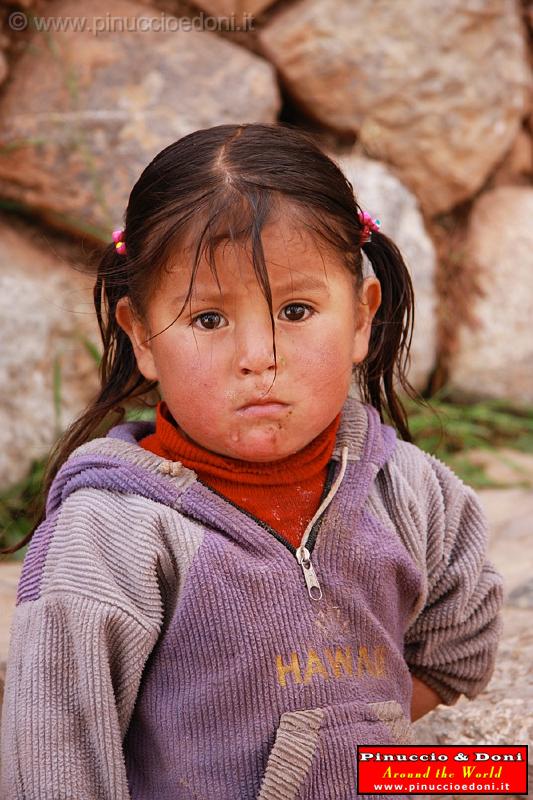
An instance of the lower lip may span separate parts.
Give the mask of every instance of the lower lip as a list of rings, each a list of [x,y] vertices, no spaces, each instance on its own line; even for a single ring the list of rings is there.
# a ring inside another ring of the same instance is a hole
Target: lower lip
[[[246,416],[258,417],[259,416],[271,416],[280,414],[288,407],[287,404],[275,403],[269,403],[267,404],[263,404],[251,405],[238,409],[238,414]]]

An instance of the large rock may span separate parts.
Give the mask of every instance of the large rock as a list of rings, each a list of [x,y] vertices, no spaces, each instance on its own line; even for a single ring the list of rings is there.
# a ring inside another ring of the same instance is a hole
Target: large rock
[[[332,158],[337,162],[354,187],[355,194],[360,206],[374,217],[378,217],[382,224],[381,230],[395,241],[403,255],[410,272],[415,292],[415,324],[411,348],[411,365],[408,375],[409,382],[419,391],[424,388],[434,364],[436,356],[436,307],[437,300],[435,282],[436,258],[432,242],[425,230],[423,219],[416,198],[382,163],[355,155],[339,157],[333,154]]]
[[[472,399],[486,397],[508,399],[512,401],[533,403],[533,338],[531,334],[531,322],[533,318],[533,230],[533,189],[529,187],[516,187],[502,186],[481,196],[473,208],[469,225],[467,245],[468,261],[474,269],[479,270],[484,297],[476,297],[473,311],[479,322],[474,329],[465,326],[458,332],[458,346],[450,365],[450,388],[458,396],[467,396]]]
[[[529,73],[522,23],[514,0],[414,0],[376,4],[375,0],[301,0],[280,11],[259,35],[266,55],[274,62],[290,95],[311,115],[336,131],[357,133],[368,154],[393,165],[405,184],[413,190],[429,214],[447,210],[479,189],[496,163],[500,161],[513,142],[523,116],[527,113]]]
[[[209,32],[185,29],[159,31],[155,22],[161,24],[160,14],[140,4],[117,0],[113,4],[113,18],[124,18],[128,30],[95,34],[89,30],[35,34],[24,56],[20,59],[0,107],[0,194],[35,208],[50,221],[72,231],[90,232],[108,240],[112,227],[121,221],[130,189],[146,165],[162,148],[194,130],[222,123],[275,120],[280,101],[273,68],[265,60]],[[80,5],[72,0],[47,5],[47,17],[79,17]],[[101,0],[91,3],[91,18],[99,16],[104,22],[110,6]],[[134,19],[145,18],[138,31],[132,30]]]
[[[3,83],[6,78],[8,74],[8,66],[6,58],[1,49],[0,51],[0,83]]]
[[[521,128],[513,144],[503,160],[490,178],[490,188],[505,185],[531,185],[531,176],[533,172],[533,139],[527,128]]]
[[[276,0],[195,0],[195,4],[209,13],[218,17],[225,16],[239,20],[245,15],[254,15],[258,14],[273,4]]]
[[[59,428],[65,428],[84,407],[98,387],[97,366],[82,340],[96,344],[99,340],[91,299],[92,279],[59,262],[52,252],[36,245],[1,222],[0,229],[0,383],[2,389],[0,405],[0,487],[8,487],[25,476],[33,459],[41,457],[47,453]],[[59,418],[55,409],[59,401]]]

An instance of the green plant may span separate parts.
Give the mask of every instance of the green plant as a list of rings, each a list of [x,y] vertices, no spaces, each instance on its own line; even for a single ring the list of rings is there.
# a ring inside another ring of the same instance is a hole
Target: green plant
[[[33,461],[27,474],[22,480],[0,493],[0,530],[2,534],[0,541],[1,547],[10,547],[24,538],[32,527],[32,507],[38,494],[44,475],[46,458]],[[24,547],[9,556],[9,559],[22,560],[27,550],[27,544]]]
[[[403,400],[409,417],[409,424],[416,444],[422,449],[435,455],[450,466],[464,481],[476,488],[492,487],[501,485],[489,479],[484,469],[469,460],[469,452],[473,450],[495,451],[501,448],[507,448],[526,453],[533,453],[533,406],[520,406],[504,400],[486,400],[469,403],[452,402],[445,387],[428,400],[430,407],[419,405],[409,398]]]

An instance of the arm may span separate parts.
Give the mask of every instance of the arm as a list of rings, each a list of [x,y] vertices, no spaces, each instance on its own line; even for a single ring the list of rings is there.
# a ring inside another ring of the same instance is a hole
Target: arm
[[[122,747],[122,742],[133,707],[144,662],[155,641],[154,632],[144,629],[115,609],[96,600],[65,593],[21,604],[15,611],[7,670],[2,722],[2,797],[6,800],[89,800],[118,798],[129,799]]]
[[[411,721],[413,722],[431,711],[442,702],[441,697],[432,689],[417,678],[412,675],[412,680],[413,690],[411,706]]]
[[[425,518],[424,523],[427,530],[426,564],[428,585],[425,605],[407,631],[405,637],[405,658],[412,674],[437,694],[445,705],[453,705],[463,693],[472,700],[484,689],[492,674],[502,625],[503,581],[487,557],[488,524],[477,496],[471,487],[463,483],[451,469],[431,455],[423,453],[431,468],[424,493]],[[417,704],[421,690],[417,689]]]
[[[35,533],[26,556],[12,626],[2,718],[1,796],[6,800],[129,800],[129,794],[122,743],[131,717],[146,661],[158,637],[162,618],[155,557],[148,525],[132,518],[137,511],[130,497],[107,493],[111,499],[100,512],[95,503],[95,490],[83,490],[68,497],[54,523],[48,522]],[[144,552],[136,549],[136,536],[144,532]]]

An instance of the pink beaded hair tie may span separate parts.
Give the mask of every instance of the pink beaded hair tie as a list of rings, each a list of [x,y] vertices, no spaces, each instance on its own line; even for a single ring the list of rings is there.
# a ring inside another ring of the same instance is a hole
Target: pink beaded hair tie
[[[376,232],[380,230],[381,223],[378,218],[374,219],[366,212],[362,211],[359,216],[362,225],[362,229],[360,242],[361,246],[371,241],[372,237],[372,232]]]
[[[120,229],[113,231],[112,236],[113,241],[115,245],[117,253],[121,255],[126,255],[126,247],[124,239],[124,230]]]

